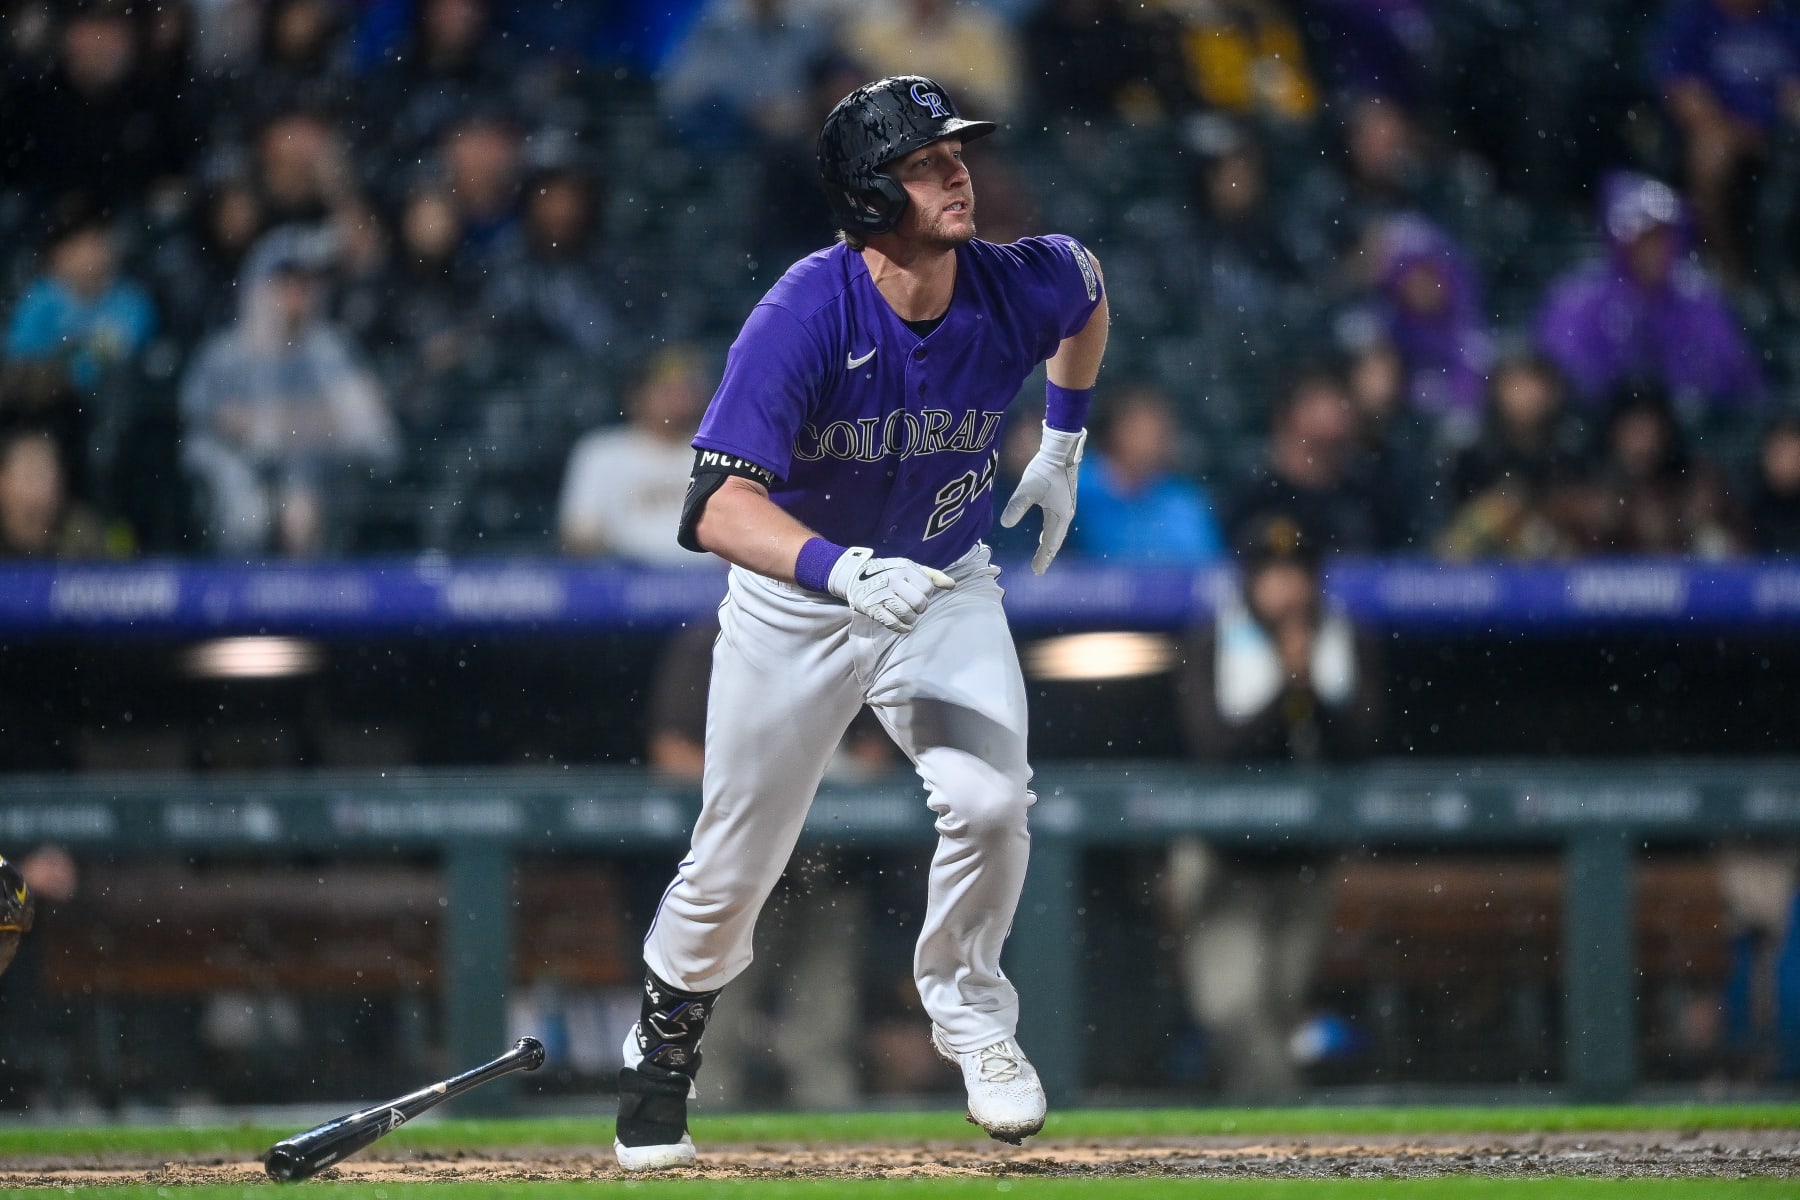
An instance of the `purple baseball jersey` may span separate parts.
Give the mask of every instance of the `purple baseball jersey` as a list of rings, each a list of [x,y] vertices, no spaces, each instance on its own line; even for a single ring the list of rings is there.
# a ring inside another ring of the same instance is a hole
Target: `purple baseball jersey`
[[[942,323],[923,339],[907,328],[878,291],[860,254],[838,244],[797,262],[754,308],[730,350],[722,380],[692,444],[738,456],[774,472],[771,499],[828,540],[943,568],[962,557],[990,528],[1000,431],[1005,411],[1027,377],[1088,320],[1100,301],[1101,286],[1085,251],[1071,238],[1055,234],[1000,245],[975,239],[959,247],[955,292]]]

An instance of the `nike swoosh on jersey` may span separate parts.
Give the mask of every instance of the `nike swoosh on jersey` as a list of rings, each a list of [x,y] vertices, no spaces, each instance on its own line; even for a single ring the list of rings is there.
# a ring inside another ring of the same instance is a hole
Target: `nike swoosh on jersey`
[[[869,362],[876,354],[878,347],[874,347],[860,357],[847,355],[847,369],[853,370]]]

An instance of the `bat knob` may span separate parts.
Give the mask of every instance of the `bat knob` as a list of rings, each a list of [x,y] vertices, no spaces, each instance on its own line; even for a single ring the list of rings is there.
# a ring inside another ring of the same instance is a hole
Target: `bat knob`
[[[536,1037],[524,1036],[519,1039],[515,1046],[515,1051],[523,1054],[526,1060],[524,1070],[535,1070],[542,1066],[546,1058],[546,1052],[544,1046]]]

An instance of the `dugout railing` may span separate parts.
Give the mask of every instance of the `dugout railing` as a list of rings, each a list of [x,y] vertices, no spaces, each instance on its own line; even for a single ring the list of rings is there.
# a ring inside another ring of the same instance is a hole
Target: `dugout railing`
[[[1383,764],[1326,772],[1296,769],[1206,770],[1163,763],[1054,764],[1037,775],[1031,872],[1004,963],[1026,998],[1022,1035],[1054,1096],[1073,1097],[1083,1090],[1082,1050],[1093,1015],[1082,1010],[1083,853],[1103,848],[1154,847],[1190,833],[1230,847],[1393,847],[1424,851],[1548,851],[1560,861],[1561,1084],[1575,1097],[1593,1100],[1627,1097],[1639,1083],[1638,984],[1634,953],[1634,875],[1643,855],[1652,848],[1800,839],[1800,761],[1660,762],[1506,762]],[[693,789],[633,769],[334,772],[177,777],[13,776],[0,796],[0,845],[59,843],[76,853],[148,859],[236,853],[358,863],[425,855],[442,863],[435,952],[445,1051],[452,1061],[481,1061],[503,1040],[516,944],[515,863],[544,852],[647,856],[674,862],[698,803]],[[874,786],[827,785],[807,821],[806,840],[877,847],[928,846],[931,820],[916,780],[900,775]]]

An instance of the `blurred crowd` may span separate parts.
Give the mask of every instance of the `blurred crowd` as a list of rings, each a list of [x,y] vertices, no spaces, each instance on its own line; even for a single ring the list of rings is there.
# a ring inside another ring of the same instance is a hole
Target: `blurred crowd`
[[[924,72],[1006,131],[971,154],[986,238],[1066,230],[1106,260],[1116,328],[1073,550],[1117,561],[1205,562],[1276,506],[1296,515],[1329,551],[1521,558],[1608,553],[1793,553],[1800,536],[1800,19],[1780,0],[1599,1],[1571,8],[1544,0],[902,0],[696,0],[585,5],[477,0],[11,0],[0,6],[0,281],[0,550],[9,556],[203,554],[243,557],[480,550],[662,556],[672,540],[621,526],[665,516],[661,502],[617,508],[609,461],[672,471],[742,314],[790,262],[833,233],[814,181],[811,142],[825,110],[856,83],[887,72]]]

